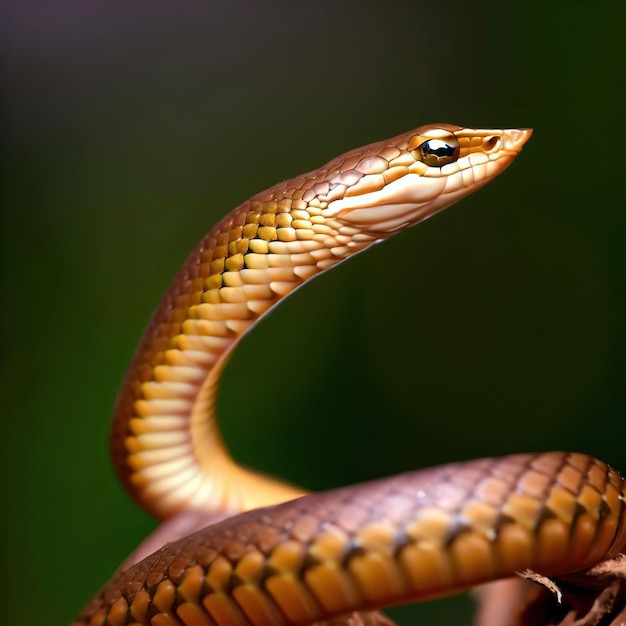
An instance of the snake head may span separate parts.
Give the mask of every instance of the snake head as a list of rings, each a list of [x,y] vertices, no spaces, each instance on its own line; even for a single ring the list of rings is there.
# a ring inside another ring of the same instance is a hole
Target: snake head
[[[532,129],[470,129],[447,124],[439,124],[421,127],[387,141],[374,144],[360,150],[358,154],[348,153],[339,163],[333,162],[326,181],[319,183],[317,197],[323,216],[330,222],[362,232],[381,237],[422,221],[481,187],[501,172],[512,162],[532,133]]]

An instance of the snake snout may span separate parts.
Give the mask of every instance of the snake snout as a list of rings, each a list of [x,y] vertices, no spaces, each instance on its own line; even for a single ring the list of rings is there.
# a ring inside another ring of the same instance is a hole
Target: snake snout
[[[532,135],[533,129],[527,128],[522,128],[520,129],[506,129],[503,131],[504,139],[504,145],[505,149],[513,150],[517,152],[520,151],[523,146]]]

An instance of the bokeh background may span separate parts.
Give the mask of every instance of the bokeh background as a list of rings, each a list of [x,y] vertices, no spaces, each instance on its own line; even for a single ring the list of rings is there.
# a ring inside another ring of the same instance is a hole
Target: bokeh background
[[[248,336],[227,369],[220,400],[221,425],[237,459],[316,490],[457,459],[527,450],[568,449],[590,452],[625,470],[626,271],[623,134],[626,6],[623,0],[528,2],[218,1],[41,1],[4,3],[0,16],[3,58],[2,267],[2,440],[3,444],[2,623],[65,625],[156,523],[134,505],[117,482],[108,457],[107,438],[112,402],[145,322],[186,254],[217,219],[256,191],[319,165],[342,151],[437,120],[482,127],[531,126],[536,133],[513,167],[487,188],[445,213],[345,264],[298,292]],[[406,623],[471,624],[471,600],[462,597],[396,610],[392,615]]]

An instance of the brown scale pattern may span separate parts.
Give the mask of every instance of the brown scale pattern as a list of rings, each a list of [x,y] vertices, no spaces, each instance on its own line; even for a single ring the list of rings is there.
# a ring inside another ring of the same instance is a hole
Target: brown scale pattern
[[[589,456],[565,453],[545,453],[466,462],[401,475],[371,483],[308,496],[282,505],[241,514],[168,546],[112,579],[74,625],[175,624],[189,626],[232,624],[262,626],[305,623],[342,616],[358,609],[401,602],[409,596],[423,598],[465,588],[532,567],[546,575],[562,575],[594,565],[601,557],[610,558],[626,548],[626,482],[616,471]],[[513,562],[509,555],[518,545],[522,547]],[[365,615],[355,619],[375,620],[379,617]],[[563,558],[563,551],[573,554],[571,559]]]

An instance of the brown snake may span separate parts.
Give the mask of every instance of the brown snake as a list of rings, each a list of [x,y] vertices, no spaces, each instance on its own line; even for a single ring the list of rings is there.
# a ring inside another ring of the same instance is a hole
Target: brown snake
[[[187,260],[157,309],[138,349],[117,402],[112,439],[113,456],[121,479],[133,498],[165,523],[82,611],[75,625],[226,626],[263,626],[326,622],[386,624],[386,618],[371,609],[452,593],[531,569],[546,577],[571,575],[618,556],[626,547],[626,482],[614,469],[587,455],[560,452],[516,455],[454,464],[303,497],[304,491],[237,465],[226,451],[216,426],[215,406],[220,377],[228,357],[243,334],[280,299],[313,276],[377,242],[427,218],[483,186],[511,163],[531,134],[531,130],[478,130],[443,124],[421,127],[405,134],[344,154],[317,170],[277,184],[234,209],[209,232]]]

